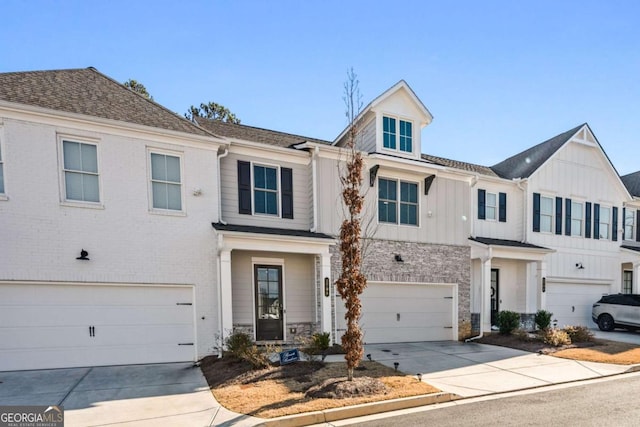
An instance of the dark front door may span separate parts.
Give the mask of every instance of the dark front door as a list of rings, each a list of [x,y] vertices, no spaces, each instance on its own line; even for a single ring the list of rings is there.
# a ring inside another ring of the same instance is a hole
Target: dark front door
[[[491,272],[491,325],[497,325],[497,315],[499,311],[499,269],[492,269]]]
[[[256,296],[256,340],[260,341],[279,340],[283,340],[283,321],[282,286],[282,266],[256,265],[254,269]]]

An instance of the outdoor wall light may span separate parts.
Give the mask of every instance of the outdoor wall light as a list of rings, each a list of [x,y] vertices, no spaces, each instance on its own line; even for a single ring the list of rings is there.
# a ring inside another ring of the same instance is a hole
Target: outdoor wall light
[[[580,262],[578,263],[575,264],[575,265],[577,269],[584,269],[584,267],[582,263]]]
[[[327,277],[325,277],[324,282],[324,295],[325,297],[329,297],[330,295],[330,279]]]
[[[404,261],[401,255],[399,254],[395,254],[394,258],[396,262],[404,262]]]
[[[89,252],[83,249],[81,249],[80,256],[75,258],[78,260],[90,260],[90,258],[88,258]]]

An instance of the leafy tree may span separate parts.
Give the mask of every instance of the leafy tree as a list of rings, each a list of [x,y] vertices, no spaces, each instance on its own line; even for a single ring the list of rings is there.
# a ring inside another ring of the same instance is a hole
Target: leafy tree
[[[361,315],[361,302],[359,296],[364,290],[367,284],[366,278],[361,270],[362,264],[361,214],[364,202],[364,197],[362,193],[363,171],[364,163],[361,153],[356,148],[356,142],[359,132],[358,115],[362,106],[357,77],[351,68],[344,86],[345,95],[346,113],[349,122],[346,147],[347,155],[345,167],[341,172],[342,197],[346,210],[346,217],[340,228],[340,249],[342,260],[341,276],[336,283],[337,290],[344,301],[346,310],[345,317],[347,329],[342,338],[342,345],[346,353],[345,358],[347,365],[348,380],[352,382],[354,370],[359,364],[363,354],[362,332],[358,322]]]
[[[201,103],[199,107],[191,106],[185,116],[188,120],[195,121],[196,116],[209,119],[218,120],[229,123],[240,124],[240,120],[227,108],[220,104],[214,102],[210,102],[207,104]]]
[[[137,81],[133,79],[130,79],[122,84],[126,87],[150,100],[153,100],[153,98],[148,92],[145,86]]]

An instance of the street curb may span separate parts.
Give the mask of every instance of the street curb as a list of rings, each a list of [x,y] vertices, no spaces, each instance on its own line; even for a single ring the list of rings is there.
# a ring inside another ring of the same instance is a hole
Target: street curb
[[[637,365],[632,365],[623,373],[629,373],[640,372],[640,364],[635,364]]]
[[[368,415],[411,408],[438,403],[446,403],[460,398],[457,394],[441,392],[433,394],[396,399],[337,408],[280,417],[263,421],[257,426],[264,427],[298,427],[335,421]]]

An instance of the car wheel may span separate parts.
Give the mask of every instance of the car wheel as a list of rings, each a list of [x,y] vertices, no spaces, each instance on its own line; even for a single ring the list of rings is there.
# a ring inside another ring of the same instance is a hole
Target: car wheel
[[[602,314],[598,319],[598,325],[600,330],[605,331],[612,331],[614,328],[614,321],[611,315],[607,314]]]

